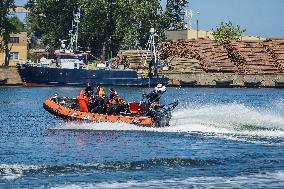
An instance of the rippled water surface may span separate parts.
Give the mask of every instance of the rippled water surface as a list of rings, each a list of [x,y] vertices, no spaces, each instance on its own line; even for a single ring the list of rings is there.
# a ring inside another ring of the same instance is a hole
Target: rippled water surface
[[[42,108],[42,102],[47,98],[54,95],[75,97],[80,89],[76,88],[42,88],[0,87],[0,188],[130,188],[284,188],[284,90],[278,89],[215,89],[169,88],[164,97],[164,102],[170,102],[177,98],[181,103],[173,114],[170,127],[164,128],[151,128],[139,127],[122,123],[82,123],[72,122],[66,123],[52,116]],[[131,88],[117,88],[120,95],[125,97],[128,101],[139,100],[142,93],[149,89]],[[57,128],[57,131],[49,131],[48,128]]]

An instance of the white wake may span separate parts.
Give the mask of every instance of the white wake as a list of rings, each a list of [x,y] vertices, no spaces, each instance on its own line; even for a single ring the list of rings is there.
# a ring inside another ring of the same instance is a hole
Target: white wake
[[[218,135],[223,134],[234,136],[235,135],[269,137],[284,137],[284,116],[281,112],[270,109],[257,109],[240,104],[224,104],[220,105],[208,105],[199,107],[185,108],[178,110],[174,112],[170,123],[170,127],[160,128],[141,127],[124,123],[85,123],[69,122],[62,124],[55,129],[70,130],[82,130],[105,131],[137,131],[160,132],[190,133],[195,132],[209,134],[214,134]]]

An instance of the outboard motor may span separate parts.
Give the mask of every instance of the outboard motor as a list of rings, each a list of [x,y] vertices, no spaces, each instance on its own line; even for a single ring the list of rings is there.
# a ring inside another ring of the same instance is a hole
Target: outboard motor
[[[164,127],[169,126],[169,122],[172,116],[171,111],[178,105],[178,101],[176,101],[170,104],[166,105],[162,105],[162,107],[159,103],[161,95],[167,91],[166,86],[161,85],[163,84],[158,84],[152,92],[148,94],[143,94],[143,99],[141,103],[140,104],[140,109],[143,114],[151,117],[154,119],[154,123],[155,127]]]
[[[172,115],[171,113],[174,108],[178,105],[178,101],[176,101],[170,104],[158,107],[157,109],[152,112],[153,114],[154,121],[155,127],[165,127],[169,126],[170,118],[171,120]]]

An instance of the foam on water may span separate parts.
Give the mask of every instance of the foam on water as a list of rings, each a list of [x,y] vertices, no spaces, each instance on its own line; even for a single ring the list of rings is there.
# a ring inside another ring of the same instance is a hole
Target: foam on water
[[[99,131],[97,130],[114,131],[139,131],[162,132],[190,133],[195,132],[206,134],[212,134],[217,136],[221,135],[229,139],[238,139],[240,138],[235,136],[255,137],[284,138],[284,117],[282,112],[269,109],[257,109],[240,104],[223,104],[219,105],[209,105],[192,108],[184,108],[177,111],[173,112],[173,116],[169,127],[163,128],[151,128],[135,126],[124,123],[73,123],[71,122],[60,125],[57,129],[84,130],[92,130]]]
[[[0,181],[5,180],[12,181],[24,176],[31,175],[35,176],[40,174],[53,175],[67,175],[71,173],[73,174],[76,173],[81,174],[85,171],[103,171],[107,170],[114,171],[127,171],[140,170],[147,169],[155,167],[164,166],[170,168],[180,166],[186,167],[195,166],[193,167],[199,166],[199,167],[217,164],[218,162],[215,160],[190,159],[184,158],[155,158],[153,159],[144,160],[138,161],[116,161],[112,162],[92,163],[74,163],[58,165],[31,165],[9,164],[0,164]]]
[[[275,188],[282,187],[284,183],[284,170],[279,170],[272,172],[265,172],[253,174],[233,176],[234,177],[222,176],[199,176],[184,178],[158,179],[145,180],[143,181],[139,180],[117,181],[108,182],[88,183],[60,184],[51,186],[48,188],[57,189],[63,189],[67,188],[69,189],[92,188],[158,188],[187,188],[191,186],[195,188],[243,188],[243,186],[250,186],[250,188]],[[49,173],[54,169],[58,171],[56,165],[55,167],[28,165],[18,165],[16,164],[12,165],[4,164],[0,164],[0,181],[3,180],[13,181],[21,177],[27,172],[36,172],[40,173],[44,172]],[[77,166],[88,168],[93,169],[93,167],[99,167],[102,165],[92,164],[78,164]],[[68,166],[63,169],[68,170],[73,166],[72,172],[77,171],[73,164]],[[42,187],[47,189],[47,186]]]
[[[284,137],[284,117],[281,113],[273,111],[269,109],[261,110],[263,109],[257,109],[240,104],[225,104],[221,105],[209,105],[201,107],[195,108],[188,108],[174,113],[172,121],[181,131],[192,132],[198,132],[232,134],[252,136],[273,137]]]
[[[40,168],[39,166],[31,165],[12,164],[0,164],[0,180],[15,180],[19,178],[27,171],[36,170]]]
[[[51,187],[53,189],[63,189],[67,188],[69,189],[92,188],[111,188],[115,189],[122,188],[168,188],[172,187],[177,188],[188,188],[191,186],[194,188],[244,188],[244,186],[249,186],[249,188],[279,188],[283,187],[284,181],[284,176],[283,178],[284,171],[279,171],[275,172],[271,172],[259,174],[254,174],[231,177],[192,177],[184,179],[177,179],[179,178],[160,180],[152,180],[144,181],[132,180],[124,182],[103,182],[95,184],[90,184],[86,183],[80,184],[75,184],[59,185]]]

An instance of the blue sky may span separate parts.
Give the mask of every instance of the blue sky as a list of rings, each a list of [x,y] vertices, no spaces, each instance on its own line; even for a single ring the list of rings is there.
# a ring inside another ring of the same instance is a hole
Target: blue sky
[[[190,9],[200,12],[199,18],[199,22],[200,28],[206,30],[210,30],[223,21],[231,21],[236,24],[247,30],[246,34],[250,35],[266,37],[284,37],[284,0],[191,0],[189,4]]]
[[[202,30],[210,30],[216,27],[221,21],[226,22],[231,21],[235,24],[239,25],[246,30],[246,34],[248,35],[266,37],[284,37],[284,0],[189,0],[189,4],[187,9],[193,10],[193,12],[200,12],[198,17],[199,23],[199,28]],[[23,5],[27,0],[15,0],[18,5]],[[194,14],[193,23],[193,28],[196,28],[196,21],[197,17]],[[161,0],[163,5],[167,0]]]

